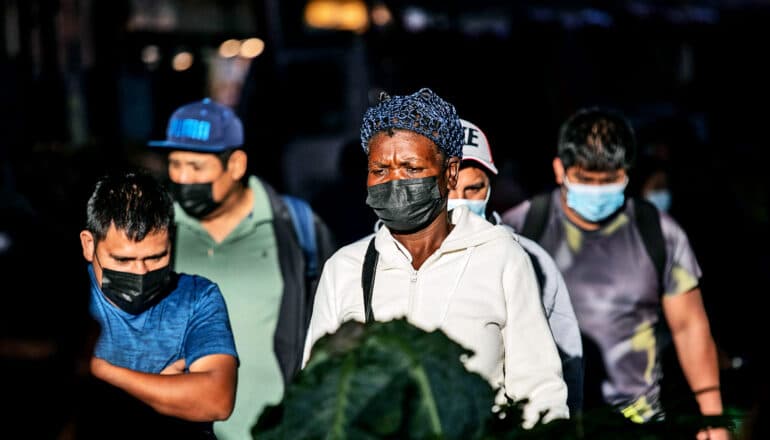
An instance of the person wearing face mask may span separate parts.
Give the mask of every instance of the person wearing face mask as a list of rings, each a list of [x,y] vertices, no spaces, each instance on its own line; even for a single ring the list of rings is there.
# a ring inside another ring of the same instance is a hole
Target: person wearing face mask
[[[541,299],[562,363],[563,376],[568,387],[568,403],[570,414],[576,414],[582,409],[583,377],[583,366],[581,337],[577,321],[564,280],[555,263],[548,253],[534,241],[517,234],[511,229],[515,238],[529,256],[537,277]],[[461,118],[464,134],[463,155],[455,189],[449,191],[448,202],[448,209],[452,210],[460,206],[466,206],[470,211],[496,225],[503,224],[499,214],[489,208],[488,204],[492,190],[492,184],[498,173],[486,135],[478,126]]]
[[[225,298],[240,359],[236,406],[229,420],[213,424],[219,440],[251,440],[251,427],[266,405],[279,403],[285,387],[300,368],[303,347],[317,281],[324,262],[336,248],[335,240],[324,221],[302,199],[278,195],[273,187],[259,177],[247,174],[248,156],[243,144],[244,134],[242,122],[232,109],[207,98],[180,106],[171,116],[167,125],[166,139],[148,142],[151,147],[168,153],[168,175],[175,206],[175,252],[172,263],[176,270],[205,276],[218,284]]]
[[[234,407],[238,359],[225,302],[218,286],[206,278],[174,272],[170,267],[172,248],[170,233],[174,217],[172,201],[164,187],[151,176],[135,171],[107,175],[97,181],[87,203],[86,226],[80,234],[83,256],[87,262],[91,283],[90,312],[102,328],[90,364],[92,374],[145,403],[161,414],[200,424],[201,431],[213,434],[212,421],[228,419]]]
[[[429,89],[423,88],[410,95],[392,96],[382,93],[379,102],[364,113],[361,129],[361,144],[368,158],[367,203],[383,224],[376,233],[341,248],[325,264],[318,287],[305,349],[304,363],[312,357],[312,346],[321,336],[334,331],[345,321],[353,319],[363,322],[384,321],[405,317],[412,324],[428,331],[438,329],[475,353],[465,363],[468,370],[479,373],[501,392],[516,400],[530,399],[524,410],[524,427],[533,427],[541,412],[546,413],[544,421],[568,417],[567,394],[558,353],[543,312],[534,271],[527,255],[506,227],[492,225],[463,207],[447,212],[448,192],[455,189],[462,155],[463,129],[454,107]]]
[[[635,166],[633,177],[638,180],[638,188],[630,187],[630,191],[639,195],[654,205],[658,210],[670,213],[672,198],[669,179],[670,174],[668,163],[661,159],[647,155],[642,155]]]
[[[661,393],[662,376],[661,353],[672,338],[679,363],[701,414],[708,416],[720,415],[723,410],[716,348],[699,288],[700,268],[684,231],[671,217],[638,199],[626,199],[625,192],[635,151],[635,136],[632,127],[622,114],[609,109],[591,107],[578,110],[561,125],[558,138],[558,153],[552,164],[558,188],[547,194],[536,196],[506,211],[502,220],[521,233],[537,241],[550,253],[564,276],[584,340],[584,353],[589,346],[598,350],[598,359],[586,358],[585,409],[608,404],[632,422],[643,423],[665,417]],[[642,230],[643,218],[651,217],[653,225],[657,225],[661,253]],[[698,433],[696,438],[724,439],[730,436],[725,428],[707,428]],[[595,384],[599,401],[589,401]],[[543,221],[533,222],[537,211],[543,213]],[[601,371],[599,381],[589,380]]]

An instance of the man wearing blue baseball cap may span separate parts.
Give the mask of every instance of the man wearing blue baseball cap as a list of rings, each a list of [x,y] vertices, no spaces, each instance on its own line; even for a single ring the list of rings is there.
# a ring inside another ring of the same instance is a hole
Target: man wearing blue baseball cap
[[[529,259],[508,229],[490,223],[463,207],[447,212],[447,196],[456,186],[462,153],[463,129],[454,107],[428,88],[405,96],[381,96],[380,102],[366,111],[361,129],[361,143],[368,157],[367,203],[384,224],[375,234],[343,247],[326,262],[317,291],[304,356],[305,363],[310,358],[313,344],[323,335],[334,331],[347,319],[385,321],[405,316],[414,325],[428,331],[438,329],[475,353],[464,363],[468,369],[481,375],[495,388],[515,400],[530,399],[524,409],[524,427],[532,427],[545,412],[544,421],[568,417],[567,389],[562,376],[561,363],[542,308],[534,272]]]
[[[230,108],[206,98],[177,108],[169,120],[166,139],[149,143],[151,147],[168,149],[168,173],[175,202],[176,217],[175,270],[204,276],[218,283],[226,300],[240,359],[235,411],[227,421],[214,424],[215,432],[220,440],[251,439],[250,429],[265,406],[279,402],[285,386],[300,368],[303,344],[311,311],[317,277],[324,262],[335,248],[330,232],[324,223],[303,200],[294,197],[279,196],[269,184],[256,176],[247,174],[248,157],[243,147],[243,127],[240,119]]]

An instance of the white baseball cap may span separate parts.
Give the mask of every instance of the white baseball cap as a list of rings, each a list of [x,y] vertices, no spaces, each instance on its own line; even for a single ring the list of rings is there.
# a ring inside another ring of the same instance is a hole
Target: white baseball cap
[[[494,164],[492,157],[491,150],[486,136],[479,127],[472,123],[463,119],[460,119],[463,129],[464,138],[463,140],[462,161],[471,160],[477,162],[496,176],[498,171]]]

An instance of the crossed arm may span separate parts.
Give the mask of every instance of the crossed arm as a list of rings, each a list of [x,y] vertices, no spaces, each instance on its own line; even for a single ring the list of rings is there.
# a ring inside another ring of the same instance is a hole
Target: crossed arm
[[[144,373],[113,365],[103,359],[93,357],[91,361],[91,371],[94,376],[127,392],[150,406],[159,413],[191,421],[215,421],[227,419],[233,411],[237,378],[237,362],[234,356],[226,354],[213,354],[202,357],[189,366],[189,373],[184,373],[184,360],[177,361],[159,374]]]

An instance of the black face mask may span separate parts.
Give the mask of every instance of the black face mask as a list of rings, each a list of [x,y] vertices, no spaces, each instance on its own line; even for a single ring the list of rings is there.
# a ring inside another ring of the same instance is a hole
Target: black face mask
[[[188,215],[200,219],[214,211],[222,203],[213,200],[212,182],[205,183],[185,184],[178,184],[170,181],[169,187],[174,198]]]
[[[160,299],[166,292],[170,279],[170,264],[162,268],[142,274],[135,274],[102,268],[102,284],[101,288],[107,298],[124,311],[136,315],[141,313],[153,305],[156,299]]]
[[[368,187],[367,205],[371,207],[379,218],[391,231],[400,232],[411,232],[419,230],[425,227],[437,217],[446,205],[446,198],[441,196],[437,182],[436,176],[422,178],[394,180]]]

